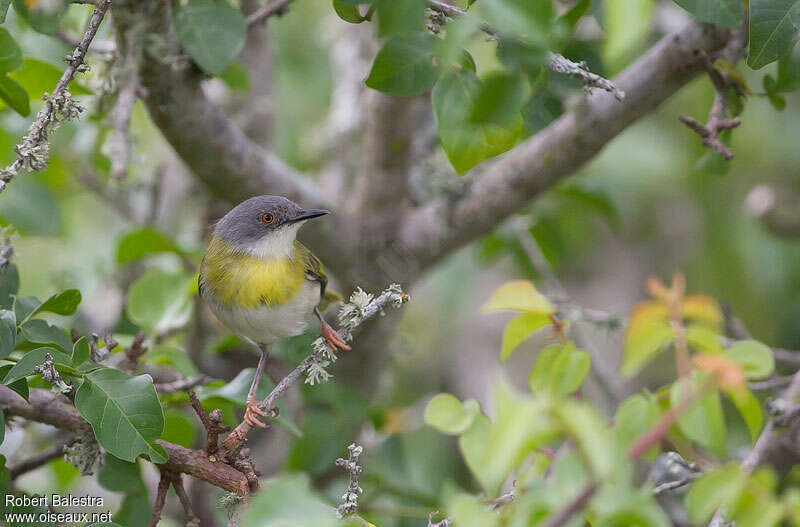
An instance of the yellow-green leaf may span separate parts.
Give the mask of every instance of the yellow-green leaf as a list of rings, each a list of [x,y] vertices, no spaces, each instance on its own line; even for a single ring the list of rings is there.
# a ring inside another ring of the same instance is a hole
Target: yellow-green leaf
[[[519,345],[530,337],[536,331],[552,323],[549,316],[541,313],[530,313],[523,313],[514,318],[505,326],[502,339],[501,360],[506,361]]]
[[[549,302],[545,296],[538,292],[532,282],[525,280],[516,280],[507,283],[497,289],[491,298],[483,308],[483,312],[512,311],[535,313],[546,315],[552,315],[555,311],[554,306]]]

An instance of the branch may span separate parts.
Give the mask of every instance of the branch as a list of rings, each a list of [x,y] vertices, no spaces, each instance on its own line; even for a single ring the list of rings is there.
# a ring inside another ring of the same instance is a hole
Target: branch
[[[294,0],[276,0],[269,3],[260,9],[254,12],[246,18],[246,22],[248,26],[256,24],[264,21],[268,18],[274,15],[283,15],[287,11],[288,5]]]
[[[7,415],[16,415],[28,420],[47,424],[62,430],[72,431],[77,435],[92,434],[89,424],[82,418],[75,407],[65,399],[43,389],[30,388],[29,402],[5,386],[0,386],[0,405]],[[241,496],[246,496],[250,493],[247,480],[243,474],[234,468],[222,462],[212,462],[204,451],[188,449],[162,440],[157,441],[168,453],[168,461],[160,466],[174,473],[185,473]]]
[[[557,53],[548,52],[545,66],[552,72],[567,75],[579,79],[587,89],[596,88],[612,93],[618,101],[622,101],[625,96],[624,91],[620,90],[610,81],[589,71],[585,62],[576,63]],[[469,16],[467,12],[457,7],[438,0],[428,0],[429,8],[450,18],[455,18],[463,16]],[[492,37],[496,36],[497,30],[486,24],[481,24],[480,29]]]
[[[37,454],[28,459],[8,467],[10,472],[10,479],[13,480],[23,474],[34,470],[48,463],[53,460],[63,456],[65,452],[65,447],[72,444],[76,440],[72,439],[65,443],[61,443]]]
[[[583,509],[597,490],[597,485],[594,483],[589,483],[578,496],[545,524],[545,527],[560,527],[566,524],[574,514]]]
[[[460,179],[453,192],[409,212],[401,223],[400,244],[406,251],[409,261],[423,267],[438,260],[455,249],[488,233],[507,217],[584,164],[630,124],[647,114],[696,76],[702,69],[698,51],[713,53],[725,44],[731,33],[726,29],[692,22],[686,29],[666,37],[614,79],[614,84],[626,93],[625,104],[620,104],[607,92],[594,92],[588,95],[583,103],[510,151],[478,177],[474,174]]]
[[[408,301],[409,297],[396,285],[392,285],[375,298],[359,289],[350,296],[350,303],[343,305],[339,313],[340,328],[337,333],[344,339],[352,342],[352,331],[365,321],[382,312],[389,305],[397,307]],[[326,380],[327,373],[323,368],[336,359],[321,336],[312,345],[312,352],[299,363],[292,371],[279,381],[267,397],[259,403],[259,408],[264,411],[276,415],[276,403],[286,390],[308,372],[309,376],[307,383],[311,384]],[[236,450],[249,433],[251,426],[243,420],[225,439],[220,447],[223,459]]]
[[[358,512],[358,497],[363,491],[360,486],[359,479],[363,470],[362,466],[358,464],[359,458],[363,451],[363,447],[352,442],[348,447],[348,459],[339,458],[335,461],[335,465],[343,468],[349,473],[349,484],[346,492],[342,497],[343,502],[337,507],[337,515],[340,519],[354,514]]]
[[[702,143],[716,152],[726,160],[733,159],[733,154],[728,146],[723,142],[719,136],[721,132],[738,127],[741,123],[740,118],[727,118],[727,101],[730,88],[736,88],[742,96],[743,92],[739,84],[728,75],[722,73],[715,68],[712,61],[706,53],[700,53],[701,63],[712,82],[715,90],[714,100],[708,115],[707,123],[703,124],[686,115],[680,115],[679,120],[698,134],[702,139]]]
[[[77,118],[82,109],[72,99],[67,89],[76,72],[82,72],[88,69],[84,62],[85,56],[92,41],[95,36],[107,10],[111,4],[111,0],[99,0],[92,13],[86,31],[75,49],[68,57],[69,64],[57,83],[52,93],[43,97],[45,104],[36,117],[22,143],[16,146],[17,159],[5,169],[0,169],[0,193],[22,170],[31,171],[39,171],[47,167],[49,156],[48,136],[58,128],[63,121]]]
[[[162,512],[166,502],[166,496],[170,483],[170,479],[166,471],[162,469],[157,489],[157,493],[148,525],[148,527],[156,527],[160,521]]]
[[[206,431],[206,450],[209,454],[213,454],[217,451],[218,445],[218,436],[223,433],[229,431],[230,427],[222,425],[222,412],[218,409],[213,410],[211,414],[207,414],[203,408],[198,398],[193,390],[189,390],[188,394],[192,408],[194,409],[201,421]]]

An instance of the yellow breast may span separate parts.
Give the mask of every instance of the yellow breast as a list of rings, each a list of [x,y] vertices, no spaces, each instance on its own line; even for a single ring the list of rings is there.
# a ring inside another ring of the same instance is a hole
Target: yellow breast
[[[264,304],[272,306],[285,304],[295,298],[301,289],[305,279],[305,266],[288,257],[258,258],[245,253],[235,251],[230,245],[215,236],[211,242],[201,265],[199,281],[202,295],[212,295],[215,301],[222,304],[248,308],[254,308]]]

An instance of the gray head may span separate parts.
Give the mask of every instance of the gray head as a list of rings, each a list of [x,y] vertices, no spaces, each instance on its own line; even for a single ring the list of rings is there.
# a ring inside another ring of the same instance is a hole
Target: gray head
[[[328,211],[320,209],[305,209],[288,199],[278,196],[263,195],[251,198],[239,204],[226,214],[215,226],[214,234],[235,247],[260,253],[289,250],[299,227],[307,220],[327,214]]]

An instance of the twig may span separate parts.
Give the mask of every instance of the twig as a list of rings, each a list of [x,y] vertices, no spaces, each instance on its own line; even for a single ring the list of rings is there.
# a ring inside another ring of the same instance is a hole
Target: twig
[[[74,443],[76,439],[72,439],[64,443],[62,443],[41,452],[27,459],[8,467],[10,474],[10,479],[13,480],[23,474],[36,469],[64,455],[66,447]]]
[[[438,514],[438,511],[434,511],[429,514],[428,519],[428,527],[451,527],[452,523],[452,519],[448,518],[444,518],[444,519],[438,522],[434,523],[433,520],[434,516]]]
[[[742,96],[743,93],[740,86],[729,76],[718,71],[714,66],[712,61],[707,54],[701,53],[701,63],[715,88],[714,100],[708,115],[707,123],[703,124],[686,115],[680,115],[678,119],[701,137],[703,145],[707,146],[727,160],[733,159],[733,154],[729,147],[720,139],[719,135],[722,131],[733,129],[741,124],[739,117],[727,118],[727,103],[728,93],[731,88],[737,89]]]
[[[207,384],[211,382],[211,378],[204,375],[199,375],[201,376],[184,378],[169,382],[156,383],[155,386],[157,392],[162,394],[186,391],[199,386]]]
[[[673,481],[666,482],[654,487],[652,493],[656,496],[679,489],[687,485],[697,479],[702,475],[702,472],[694,472],[683,478]]]
[[[135,337],[130,347],[125,349],[125,355],[126,359],[122,367],[125,372],[129,374],[133,374],[138,366],[138,359],[148,351],[148,347],[144,343],[146,339],[146,334],[141,330]]]
[[[90,18],[86,31],[75,49],[68,57],[69,65],[63,73],[51,94],[44,96],[45,104],[36,117],[22,143],[16,146],[17,159],[9,166],[0,170],[0,193],[18,175],[21,170],[38,171],[46,168],[49,157],[49,148],[48,137],[63,121],[77,118],[82,110],[72,99],[67,89],[76,72],[86,71],[87,67],[84,63],[86,53],[107,11],[111,4],[111,0],[98,0]]]
[[[181,503],[188,518],[186,525],[186,527],[200,527],[200,520],[194,513],[191,507],[189,499],[182,482],[182,476],[179,474],[168,474],[173,487]]]
[[[560,527],[566,524],[574,514],[583,509],[597,490],[597,483],[589,483],[580,494],[561,511],[549,520],[545,525],[545,527]]]
[[[359,458],[363,451],[363,447],[352,442],[348,447],[348,459],[340,458],[335,460],[335,465],[343,468],[349,473],[349,484],[346,492],[342,497],[342,502],[337,508],[337,516],[341,519],[354,514],[358,512],[358,497],[363,491],[360,486],[359,481],[363,468],[359,463]]]
[[[276,0],[269,3],[247,17],[246,22],[248,26],[261,22],[274,15],[281,15],[285,13],[288,6],[293,0]]]
[[[548,52],[545,64],[550,71],[580,79],[586,89],[597,88],[612,93],[619,102],[625,98],[625,92],[617,88],[613,82],[589,71],[585,62],[576,63],[557,53]],[[457,7],[438,0],[429,0],[428,5],[430,9],[451,18],[456,18],[462,16],[469,16],[468,13]],[[481,24],[479,29],[491,36],[496,36],[497,31],[487,24]]]
[[[386,306],[390,305],[397,307],[408,301],[409,296],[402,292],[398,285],[393,284],[375,298],[359,289],[351,295],[349,303],[342,306],[339,314],[340,328],[337,333],[347,341],[352,341],[352,333],[355,328],[368,319],[383,311]],[[298,380],[308,371],[319,376],[329,362],[336,358],[326,346],[321,336],[312,344],[313,352],[303,359],[298,366],[277,383],[275,387],[265,399],[260,402],[259,408],[274,415],[277,413],[276,402],[290,386]],[[245,438],[252,427],[243,420],[225,439],[219,447],[225,456],[234,451]]]
[[[156,499],[153,505],[152,512],[148,525],[148,527],[156,527],[159,523],[166,500],[166,495],[171,482],[170,477],[168,472],[164,470],[161,473],[157,489]]]
[[[776,376],[766,380],[747,383],[751,391],[765,391],[784,387],[790,384],[794,376],[786,375],[788,376]]]
[[[87,52],[90,53],[95,53],[103,55],[110,55],[116,53],[116,44],[112,41],[93,41],[90,46]],[[79,38],[71,34],[62,28],[59,28],[55,35],[58,40],[65,44],[74,48],[78,46],[79,42]]]
[[[754,446],[742,461],[741,465],[741,469],[744,473],[749,474],[759,465],[761,461],[775,437],[775,419],[770,419],[762,430]],[[800,370],[793,375],[792,381],[782,397],[789,405],[793,404],[795,400],[800,396]],[[709,524],[709,527],[721,527],[726,523],[725,518],[726,511],[721,507],[716,510]]]
[[[229,431],[230,427],[222,425],[222,412],[218,409],[213,410],[208,415],[193,390],[189,390],[188,393],[191,405],[200,419],[206,431],[206,450],[208,454],[213,454],[217,451],[218,445],[218,436],[223,433]],[[210,459],[213,461],[216,459]]]

